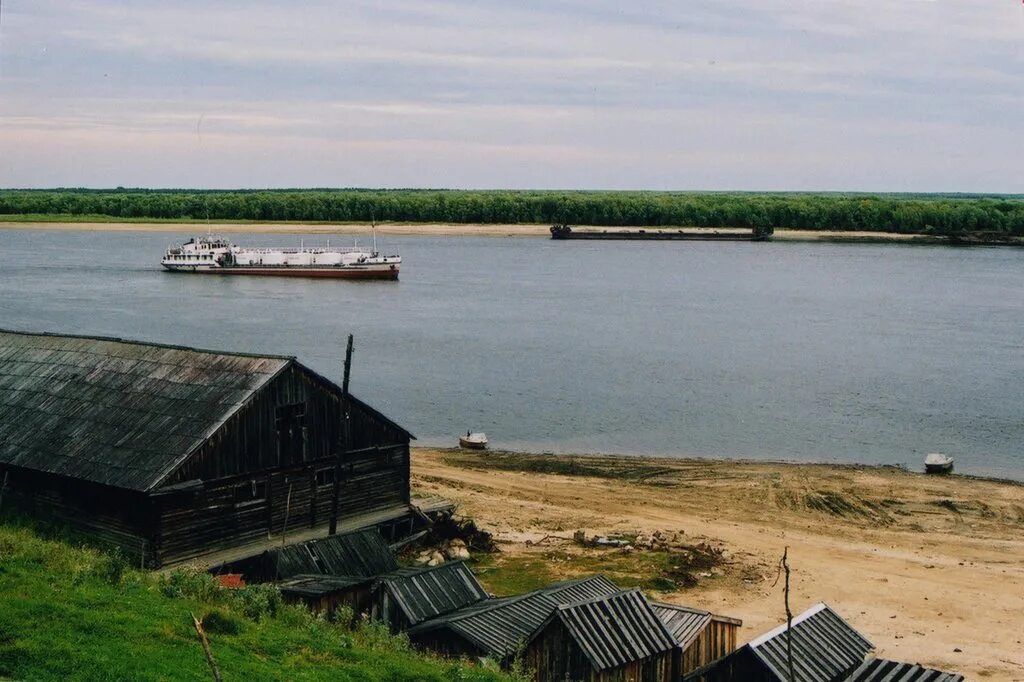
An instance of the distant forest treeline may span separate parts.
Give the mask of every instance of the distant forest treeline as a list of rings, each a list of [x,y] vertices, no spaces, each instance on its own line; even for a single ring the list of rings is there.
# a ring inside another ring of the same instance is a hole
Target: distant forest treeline
[[[293,190],[110,190],[64,189],[60,190],[0,190],[0,215],[29,214],[80,216],[90,215],[124,219],[164,219],[351,222],[376,220],[381,221],[457,223],[565,223],[574,225],[633,226],[764,227],[822,230],[860,230],[947,235],[982,233],[1024,236],[1024,199],[1018,196],[858,194],[637,192],[617,191],[396,190],[325,189]]]

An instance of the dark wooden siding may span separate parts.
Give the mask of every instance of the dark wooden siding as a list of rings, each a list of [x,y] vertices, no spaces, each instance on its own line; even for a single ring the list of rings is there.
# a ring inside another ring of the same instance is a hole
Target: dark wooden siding
[[[550,621],[538,636],[533,639],[522,656],[527,669],[534,671],[537,682],[562,682],[566,680],[593,682],[676,682],[678,678],[678,666],[673,659],[678,657],[678,650],[667,651],[662,654],[599,672],[595,670],[582,650],[575,642],[561,622],[557,618]]]
[[[204,483],[201,490],[156,496],[159,519],[159,552],[161,563],[199,555],[286,531],[290,531],[325,524],[330,520],[334,484],[316,485],[317,471],[334,471],[334,457],[274,470],[234,476]],[[339,481],[339,518],[370,512],[408,502],[408,444],[352,452],[344,460]],[[235,490],[239,488],[266,491],[262,499],[239,501]]]
[[[685,675],[697,669],[723,657],[735,650],[737,637],[738,625],[713,619],[693,642],[682,653],[682,666],[681,673]]]
[[[294,363],[254,395],[250,403],[234,414],[199,450],[166,479],[169,486],[200,482],[199,489],[155,495],[159,524],[157,541],[161,563],[197,556],[273,534],[329,523],[336,475],[339,482],[339,519],[409,502],[409,435],[353,398],[350,409],[351,451],[338,457],[343,447],[342,398],[337,388]],[[295,448],[296,421],[289,421],[288,435],[280,435],[282,420],[292,420],[300,413],[301,449]]]
[[[13,467],[0,468],[0,486],[6,481],[2,499],[4,508],[11,507],[36,519],[66,527],[91,543],[109,549],[117,548],[135,565],[153,565],[155,561],[151,530],[155,522],[147,496],[143,493],[114,488],[76,479]]]
[[[166,479],[165,486],[195,479],[208,481],[249,473],[263,472],[306,462],[320,461],[334,456],[342,442],[342,399],[336,389],[298,365],[292,364],[266,386],[255,394],[249,404],[234,414],[202,447]],[[352,400],[350,412],[351,449],[356,450],[386,445],[409,444],[409,435],[379,417],[357,400]],[[285,410],[296,405],[303,405],[302,429],[304,446],[300,457],[294,458],[282,450],[278,435],[278,410]]]

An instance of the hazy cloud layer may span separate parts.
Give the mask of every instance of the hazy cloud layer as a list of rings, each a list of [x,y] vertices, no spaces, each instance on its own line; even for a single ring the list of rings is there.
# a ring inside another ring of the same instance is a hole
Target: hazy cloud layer
[[[674,2],[609,3],[592,0],[532,3],[358,2],[74,2],[6,0],[0,16],[0,186],[354,186],[1023,191],[1024,7],[1019,0],[762,0],[756,3]]]

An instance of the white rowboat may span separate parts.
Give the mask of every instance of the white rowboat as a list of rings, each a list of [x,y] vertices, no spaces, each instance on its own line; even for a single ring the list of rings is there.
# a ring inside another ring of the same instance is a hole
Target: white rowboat
[[[470,449],[484,449],[487,447],[488,441],[486,434],[482,432],[470,433],[472,432],[467,432],[465,436],[460,436],[459,441],[460,447]]]
[[[947,474],[952,472],[953,468],[953,458],[940,453],[931,453],[926,456],[925,461],[925,469],[926,473],[935,474]]]

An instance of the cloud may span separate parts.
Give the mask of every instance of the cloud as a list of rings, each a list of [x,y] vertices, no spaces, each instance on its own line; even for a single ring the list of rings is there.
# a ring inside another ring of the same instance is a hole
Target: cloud
[[[1024,12],[1013,2],[838,0],[769,0],[749,6],[703,2],[645,2],[626,7],[611,2],[479,3],[426,2],[266,3],[39,2],[4,3],[0,61],[0,156],[17,154],[18,163],[0,161],[0,185],[79,184],[332,185],[342,176],[348,184],[719,188],[1020,190],[1014,169],[1023,150],[1016,112],[1024,102]],[[196,171],[199,141],[226,154],[215,174]],[[304,160],[301,167],[286,163],[264,169],[258,160],[281,152]],[[905,171],[880,174],[881,163]],[[24,143],[30,137],[37,146],[33,156]],[[608,172],[595,171],[594,163],[610,164]],[[878,188],[880,177],[897,184]]]

